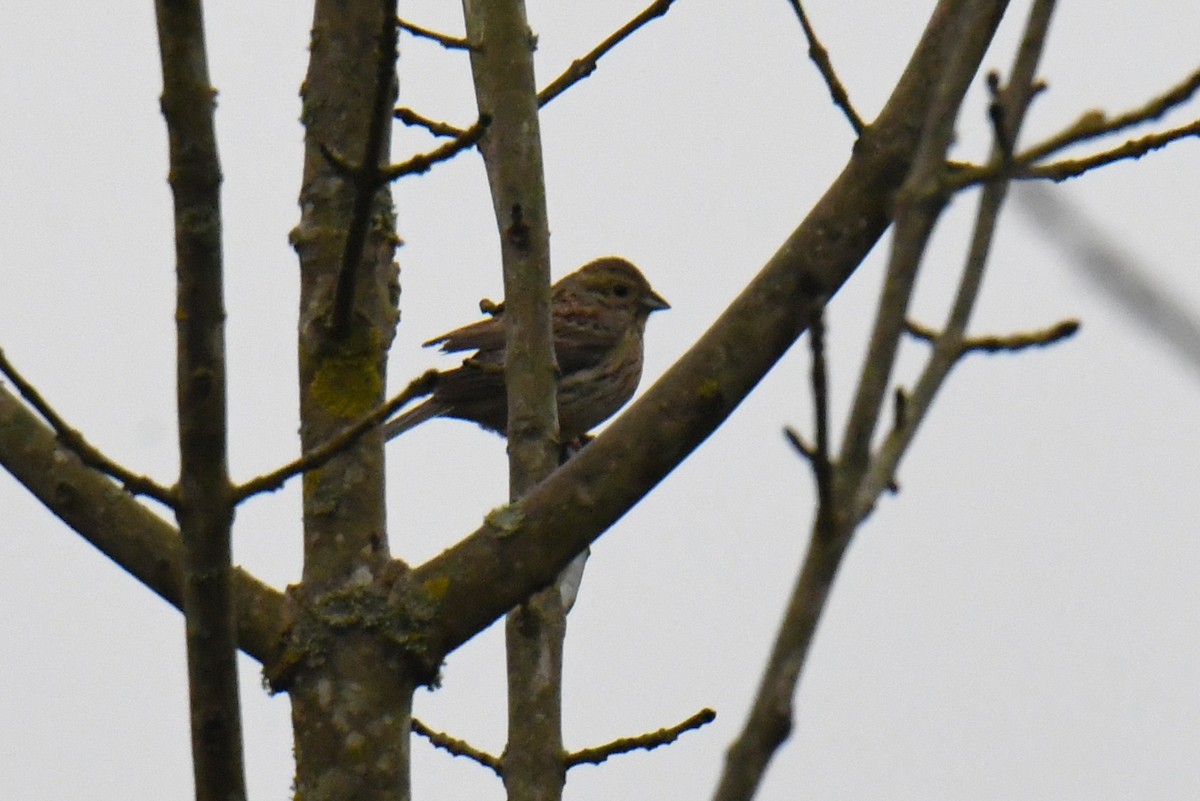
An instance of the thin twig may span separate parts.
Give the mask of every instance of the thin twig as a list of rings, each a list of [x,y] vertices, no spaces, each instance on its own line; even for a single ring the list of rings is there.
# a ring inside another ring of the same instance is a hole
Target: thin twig
[[[7,377],[25,400],[54,430],[59,441],[64,447],[77,455],[83,464],[115,479],[131,494],[148,496],[171,508],[176,506],[178,499],[174,491],[157,483],[147,476],[135,474],[107,457],[88,442],[79,431],[73,428],[58,414],[32,385],[15,368],[0,348],[0,373]]]
[[[379,164],[390,124],[398,41],[398,29],[393,20],[385,17],[379,43],[375,90],[362,159],[351,180],[355,191],[350,222],[347,231],[335,294],[331,329],[335,339],[343,339],[349,334],[362,259],[370,226],[371,212],[377,192],[388,183],[382,178]]]
[[[474,146],[482,136],[490,123],[490,117],[484,115],[472,126],[456,138],[429,152],[413,156],[401,163],[389,166],[381,171],[381,179],[388,181],[393,181],[405,176],[427,172],[435,164],[449,159]]]
[[[1017,154],[1013,159],[1011,178],[1019,179],[1046,179],[1059,181],[1080,175],[1087,171],[1119,160],[1137,158],[1176,140],[1197,135],[1200,121],[1166,131],[1131,140],[1119,146],[1085,158],[1038,164],[1048,156],[1071,146],[1159,118],[1172,109],[1188,101],[1200,88],[1200,69],[1176,85],[1139,107],[1111,118],[1098,109],[1085,112],[1078,120],[1057,134]],[[993,163],[985,166],[955,163],[950,183],[957,189],[994,180],[1002,168]],[[1035,82],[1032,89],[1035,93],[1045,87]]]
[[[460,137],[468,130],[440,121],[434,120],[406,107],[398,107],[393,110],[393,117],[405,125],[411,127],[422,127],[435,136],[446,137]]]
[[[1080,327],[1080,321],[1073,319],[1067,319],[1047,328],[1005,335],[997,335],[966,338],[958,342],[957,346],[961,356],[973,352],[997,353],[1002,352],[1018,352],[1029,348],[1049,346],[1076,334]],[[933,344],[940,338],[940,334],[932,328],[909,319],[906,323],[906,331],[916,339]]]
[[[802,457],[811,462],[815,457],[815,446],[807,442],[798,431],[790,426],[785,426],[783,430],[785,438]]]
[[[1096,168],[1127,159],[1138,159],[1177,140],[1200,135],[1200,118],[1186,125],[1137,139],[1130,140],[1115,148],[1080,159],[1066,159],[1042,165],[1029,167],[1019,173],[1014,177],[1047,179],[1057,182],[1076,177]]]
[[[498,776],[502,775],[500,759],[484,751],[475,748],[466,742],[444,733],[431,729],[414,716],[411,720],[411,728],[413,733],[426,738],[432,745],[448,752],[453,755],[467,758],[491,770]]]
[[[825,342],[824,310],[820,309],[814,314],[810,327],[810,348],[812,356],[811,381],[814,404],[815,446],[812,464],[818,499],[818,534],[831,536],[834,517],[834,470],[831,460],[831,451],[829,437],[829,399]]]
[[[675,0],[657,0],[582,57],[576,60],[558,77],[538,93],[538,107],[544,106],[570,87],[595,71],[598,60],[637,30],[656,18],[665,15]]]
[[[489,122],[488,118],[482,117],[467,128],[462,128],[424,116],[409,108],[395,108],[392,115],[406,125],[422,127],[435,136],[455,137],[455,141],[427,153],[414,156],[402,163],[387,168],[381,172],[390,180],[427,171],[435,164],[450,159],[477,144]],[[566,70],[537,94],[538,108],[543,107],[576,83],[587,77],[596,70],[598,60],[642,26],[667,12],[675,0],[657,0],[586,54],[573,62]]]
[[[1103,111],[1095,110],[1086,112],[1073,124],[1061,132],[1030,148],[1020,155],[1020,159],[1027,163],[1033,163],[1069,146],[1146,122],[1158,119],[1173,108],[1187,102],[1200,88],[1200,69],[1163,93],[1137,108],[1110,118]]]
[[[397,410],[413,399],[430,393],[438,377],[437,370],[429,370],[409,384],[403,391],[325,442],[294,460],[269,473],[254,478],[235,488],[233,494],[235,505],[256,494],[279,489],[289,478],[318,468],[349,448],[364,434],[380,424]]]
[[[1200,135],[1200,119],[1180,127],[1130,140],[1114,148],[1079,159],[1065,159],[1040,165],[1032,164],[1024,154],[1018,155],[1010,168],[994,163],[985,166],[956,164],[947,182],[956,190],[992,181],[1007,170],[1010,178],[1018,180],[1048,180],[1059,182],[1073,178],[1095,169],[1123,160],[1140,158],[1175,141]]]
[[[818,39],[799,0],[788,0],[799,20],[809,44],[809,57],[817,67],[830,92],[833,102],[844,112],[856,135],[862,136],[865,124],[852,105],[847,92],[835,73],[828,51]]]
[[[715,710],[705,708],[675,726],[633,737],[621,738],[601,746],[585,749],[568,754],[565,759],[565,764],[568,769],[581,764],[601,764],[610,757],[635,750],[650,750],[673,743],[684,732],[699,728],[712,722],[716,716]]]
[[[401,29],[417,37],[431,40],[450,50],[472,50],[477,49],[470,44],[466,38],[449,36],[408,22],[397,17],[396,25]]]

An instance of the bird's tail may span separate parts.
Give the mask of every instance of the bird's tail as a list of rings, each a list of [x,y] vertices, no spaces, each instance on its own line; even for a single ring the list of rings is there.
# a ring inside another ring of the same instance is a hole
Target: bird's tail
[[[386,441],[391,439],[420,424],[432,418],[440,415],[446,411],[445,405],[435,397],[427,400],[393,418],[384,425],[383,430]]]

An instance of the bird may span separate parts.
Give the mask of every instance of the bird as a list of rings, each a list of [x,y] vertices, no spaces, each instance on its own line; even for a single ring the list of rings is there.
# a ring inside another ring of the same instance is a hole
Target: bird
[[[551,286],[551,315],[557,365],[557,402],[561,442],[568,443],[579,439],[614,414],[632,397],[640,380],[643,364],[643,334],[650,313],[671,308],[665,299],[655,292],[638,268],[624,258],[611,256],[595,259]],[[504,437],[508,421],[506,389],[504,380],[505,328],[501,303],[490,318],[459,328],[423,343],[427,347],[437,346],[443,353],[474,351],[458,367],[439,372],[428,398],[384,424],[385,439],[390,439],[434,417],[455,418],[473,422]]]

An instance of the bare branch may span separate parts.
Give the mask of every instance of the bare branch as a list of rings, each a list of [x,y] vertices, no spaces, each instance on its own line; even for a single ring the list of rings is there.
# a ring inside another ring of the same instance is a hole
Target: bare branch
[[[814,314],[809,333],[812,358],[811,383],[814,402],[815,434],[816,440],[812,464],[818,499],[818,528],[824,534],[831,534],[834,508],[834,475],[829,438],[829,400],[825,338],[824,313],[823,308]]]
[[[1024,163],[1032,164],[1055,152],[1090,139],[1113,133],[1138,124],[1158,119],[1172,109],[1187,102],[1200,88],[1200,70],[1197,70],[1176,85],[1137,108],[1110,118],[1101,110],[1086,111],[1072,126],[1021,153],[1019,160]]]
[[[234,504],[239,503],[256,494],[279,489],[289,478],[320,467],[339,454],[353,446],[361,436],[380,424],[400,408],[413,399],[430,393],[439,376],[436,370],[430,370],[413,381],[400,393],[316,448],[311,449],[300,457],[269,473],[254,478],[235,488],[233,492]]]
[[[237,801],[246,797],[238,680],[235,587],[231,540],[233,516],[229,481],[220,193],[221,175],[214,124],[215,92],[209,80],[201,0],[156,0],[155,8],[163,81],[161,105],[169,140],[169,181],[174,201],[175,261],[177,280],[177,381],[180,475],[175,509],[184,545],[184,605],[192,750],[197,801]]]
[[[566,765],[568,769],[583,764],[600,764],[613,756],[637,750],[650,750],[673,743],[686,731],[700,728],[714,721],[717,713],[709,708],[705,708],[678,724],[674,726],[632,737],[618,739],[607,744],[574,752],[566,756]]]
[[[1119,160],[1139,158],[1174,141],[1200,133],[1200,120],[1166,131],[1131,140],[1119,146],[1088,157],[1062,160],[1046,164],[1038,164],[1049,155],[1076,144],[1159,118],[1173,108],[1189,100],[1200,87],[1199,70],[1139,108],[1111,118],[1098,109],[1085,112],[1077,121],[1056,135],[1019,153],[1013,158],[1009,177],[1016,179],[1044,179],[1062,181]],[[986,166],[952,163],[953,175],[948,179],[955,190],[993,180],[1007,167],[994,163]],[[1035,94],[1045,87],[1034,81],[1031,89]]]
[[[1057,182],[1076,177],[1094,169],[1119,161],[1129,159],[1138,159],[1177,140],[1200,135],[1200,118],[1184,126],[1130,140],[1115,148],[1080,159],[1066,159],[1050,163],[1025,168],[1014,177],[1023,178],[1042,178]]]
[[[393,110],[393,117],[409,127],[420,127],[424,128],[434,135],[444,137],[460,137],[465,134],[468,129],[460,128],[447,123],[434,120],[406,107],[398,107]]]
[[[489,769],[498,776],[502,776],[501,763],[500,759],[484,751],[475,748],[465,741],[453,737],[448,734],[431,729],[418,719],[414,717],[411,721],[412,732],[425,738],[434,746],[446,751],[455,756],[467,758]]]
[[[437,163],[447,160],[477,144],[491,118],[482,116],[468,128],[462,128],[424,116],[409,108],[395,108],[392,115],[407,126],[423,127],[433,135],[455,137],[455,141],[426,154],[420,154],[384,170],[387,180],[394,180],[406,175],[425,172]],[[537,105],[541,108],[596,70],[599,59],[642,26],[667,12],[675,0],[656,0],[652,4],[582,57],[576,60],[560,75],[537,94]],[[343,167],[335,161],[335,167]]]
[[[54,430],[62,445],[77,455],[82,463],[111,477],[121,483],[125,490],[135,495],[145,495],[173,509],[178,500],[174,491],[159,484],[149,477],[133,473],[109,458],[88,442],[79,431],[73,428],[44,400],[40,394],[15,368],[0,348],[0,373],[7,377],[25,400]]]
[[[865,124],[854,108],[844,86],[837,77],[827,50],[820,41],[809,21],[800,0],[788,0],[799,20],[809,44],[809,57],[817,67],[830,92],[833,101],[844,113],[857,136],[861,136]]]
[[[15,397],[0,386],[0,463],[56,516],[107,557],[172,606],[183,610],[183,542],[176,528],[114,484],[108,476],[64,452],[57,434]],[[275,660],[285,623],[283,595],[240,569],[234,569],[239,647],[266,666]]]
[[[407,176],[426,172],[439,162],[445,161],[476,145],[490,123],[490,117],[482,114],[478,121],[455,139],[427,153],[414,155],[404,162],[390,166],[382,170],[380,174],[382,180],[391,181]]]
[[[467,37],[481,46],[470,58],[479,115],[493,121],[480,143],[501,247],[505,302],[504,382],[506,394],[510,500],[517,501],[558,466],[559,444],[554,337],[551,316],[549,229],[533,52],[528,21],[523,0],[463,0]],[[560,801],[566,774],[562,764],[561,689],[566,610],[559,588],[552,584],[509,611],[505,631],[508,689],[508,744],[502,757],[503,780],[509,797],[533,801]]]
[[[592,74],[596,70],[599,59],[637,30],[656,18],[665,15],[675,0],[657,0],[579,59],[575,60],[563,73],[537,94],[539,108],[546,105],[573,85]]]
[[[450,50],[471,50],[476,49],[465,38],[446,35],[408,22],[397,17],[396,25],[401,29],[417,37],[431,40]]]
[[[883,407],[915,275],[931,231],[945,203],[945,190],[940,180],[958,109],[971,79],[1003,13],[1004,3],[939,3],[934,20],[945,14],[941,34],[945,48],[938,70],[924,77],[935,88],[923,109],[919,143],[897,195],[893,250],[876,321],[835,473],[818,507],[807,551],[747,719],[727,753],[725,767],[714,795],[715,801],[748,801],[754,796],[771,759],[793,731],[793,697],[819,621],[858,520],[852,516],[862,482],[872,466],[871,440]],[[824,378],[814,366],[814,391]],[[814,362],[819,362],[820,350],[814,350]],[[863,136],[874,132],[874,124]]]
[[[974,230],[956,295],[942,336],[938,338],[928,362],[907,400],[903,417],[890,431],[866,472],[859,480],[852,506],[844,512],[850,520],[861,521],[871,512],[879,495],[895,485],[895,472],[940,387],[961,355],[966,330],[979,293],[999,213],[1007,194],[1009,164],[1006,149],[1017,140],[1030,102],[1040,90],[1035,77],[1056,0],[1034,0],[1007,85],[996,91],[997,117],[1002,120],[1007,142],[998,140],[994,143],[989,163],[999,179],[988,182],[981,193]]]
[[[915,285],[916,275],[935,224],[951,194],[943,181],[945,157],[954,136],[954,124],[962,98],[977,68],[976,55],[966,43],[960,41],[954,48],[946,70],[951,80],[939,83],[931,105],[927,108],[915,161],[897,194],[891,253],[874,325],[843,439],[839,465],[844,472],[838,482],[855,487],[869,467],[872,437],[880,417],[898,350],[907,308]],[[984,28],[963,20],[961,33],[978,32]]]
[[[1045,347],[1066,339],[1077,333],[1080,327],[1079,320],[1067,319],[1047,328],[1026,332],[1019,332],[1014,334],[974,337],[963,339],[956,344],[961,356],[972,352],[996,353],[1001,352],[1017,352],[1034,347]],[[915,338],[933,344],[940,338],[940,334],[931,328],[909,319],[906,323],[906,331]]]

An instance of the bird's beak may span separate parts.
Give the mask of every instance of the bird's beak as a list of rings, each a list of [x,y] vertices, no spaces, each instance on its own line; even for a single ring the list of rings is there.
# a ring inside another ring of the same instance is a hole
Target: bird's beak
[[[659,310],[664,310],[672,308],[668,302],[652,290],[649,290],[641,299],[641,304],[651,312]]]

